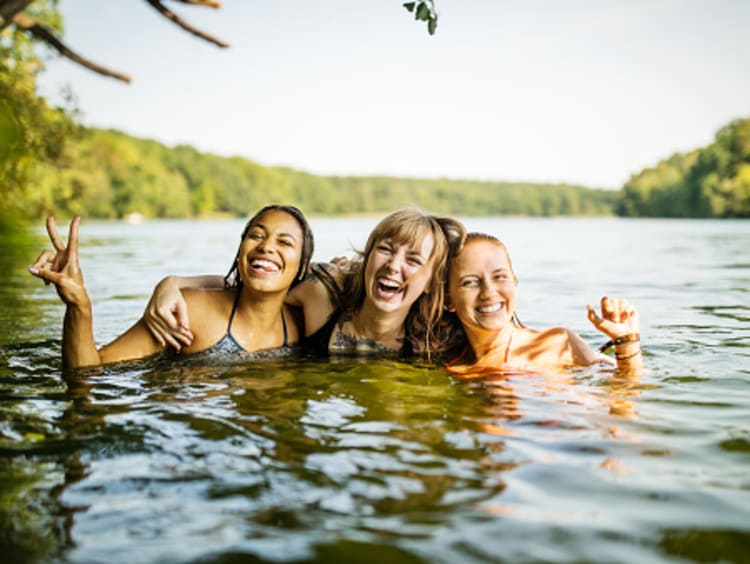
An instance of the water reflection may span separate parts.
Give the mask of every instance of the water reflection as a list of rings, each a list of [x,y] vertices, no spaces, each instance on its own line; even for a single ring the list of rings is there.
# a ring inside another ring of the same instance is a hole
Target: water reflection
[[[750,233],[738,223],[736,236],[723,236],[726,224],[594,221],[571,224],[555,252],[574,246],[573,258],[559,254],[563,275],[549,268],[541,220],[488,220],[484,230],[496,233],[505,224],[531,241],[520,254],[534,266],[523,280],[530,318],[587,321],[575,307],[608,283],[641,294],[648,369],[640,382],[594,368],[548,376],[495,375],[459,381],[438,368],[379,361],[325,363],[288,361],[258,365],[190,366],[149,361],[96,369],[66,383],[59,366],[61,309],[52,295],[24,273],[27,258],[15,265],[3,297],[0,364],[0,553],[10,561],[192,561],[203,560],[310,561],[466,562],[479,561],[673,561],[707,559],[743,562],[750,537],[747,406],[750,402],[747,328],[741,270]],[[99,224],[93,235],[117,248],[92,247],[88,260],[102,261],[102,274],[87,280],[100,303],[97,335],[113,335],[142,310],[144,294],[165,269],[212,270],[201,256],[188,257],[169,245],[170,233],[179,241],[185,225],[124,227]],[[643,254],[601,273],[585,260],[633,250],[630,232],[642,231]],[[191,225],[207,249],[216,249],[237,227]],[[35,310],[12,309],[26,299]],[[147,246],[157,233],[164,247]],[[679,240],[684,254],[667,252]],[[592,227],[606,236],[592,240]],[[122,258],[138,250],[134,261]]]

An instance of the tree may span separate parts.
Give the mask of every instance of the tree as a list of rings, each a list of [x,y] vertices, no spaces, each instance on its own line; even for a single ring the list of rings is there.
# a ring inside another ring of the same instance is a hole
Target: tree
[[[37,163],[54,162],[62,155],[65,139],[77,129],[69,112],[49,106],[47,102],[36,94],[36,78],[43,66],[34,49],[33,40],[17,29],[5,29],[0,32],[0,196],[2,200],[0,207],[7,207],[24,200],[31,177]],[[31,7],[27,15],[48,29],[62,30],[61,19],[54,0],[42,0]]]
[[[705,147],[694,150],[686,154],[677,154],[632,176],[624,186],[617,208],[617,214],[628,216],[691,217],[750,217],[750,119],[739,119],[731,122],[717,132],[714,142]]]

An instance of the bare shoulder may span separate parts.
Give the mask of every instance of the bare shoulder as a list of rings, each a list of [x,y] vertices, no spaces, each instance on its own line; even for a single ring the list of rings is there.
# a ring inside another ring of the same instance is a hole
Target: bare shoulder
[[[539,330],[534,330],[526,328],[516,330],[520,337],[519,341],[525,342],[531,345],[539,346],[564,348],[568,346],[570,339],[570,331],[563,327],[552,327]]]
[[[343,276],[340,268],[334,265],[328,264],[324,265],[317,265],[316,268],[323,268],[326,274],[321,275],[330,278],[326,284],[320,275],[316,274],[310,275],[290,292],[285,300],[288,305],[301,307],[304,313],[305,334],[310,335],[323,325],[334,310],[334,298],[330,293],[340,291],[343,281]],[[327,287],[327,283],[336,285],[336,289]]]
[[[576,332],[564,327],[554,327],[549,330],[554,337],[550,337],[561,344],[561,351],[564,350],[562,357],[564,364],[572,366],[587,366],[595,363],[599,361],[599,356]]]
[[[187,288],[182,290],[184,298],[189,310],[210,308],[211,309],[219,308],[228,303],[231,305],[236,294],[232,291],[223,289],[207,289]]]
[[[576,364],[573,351],[575,347],[573,343],[575,333],[564,327],[551,327],[542,330],[518,329],[514,338],[514,348],[516,353],[527,358],[532,363],[536,365],[571,365]]]
[[[185,289],[184,296],[187,306],[191,329],[194,335],[194,342],[185,352],[193,352],[201,350],[215,343],[226,330],[227,325],[236,294],[233,290]]]

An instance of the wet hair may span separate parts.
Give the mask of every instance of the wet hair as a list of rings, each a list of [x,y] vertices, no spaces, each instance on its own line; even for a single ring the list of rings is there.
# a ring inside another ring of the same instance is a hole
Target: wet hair
[[[365,266],[378,242],[388,238],[395,243],[418,246],[428,235],[432,236],[434,243],[431,254],[424,266],[432,269],[432,275],[423,294],[412,305],[405,321],[405,337],[411,341],[413,349],[428,354],[441,349],[439,324],[443,311],[449,257],[462,246],[466,235],[465,227],[458,221],[451,218],[433,215],[417,209],[409,208],[393,212],[380,221],[370,234],[364,249],[358,252],[359,259],[353,262],[344,280],[343,291],[346,301],[344,310],[350,312],[358,311],[362,306],[366,297]]]
[[[280,211],[286,213],[294,218],[298,223],[301,229],[303,237],[300,264],[298,271],[291,285],[291,289],[304,280],[308,272],[310,263],[314,250],[314,240],[312,231],[302,211],[296,207],[288,205],[273,204],[265,206],[250,218],[243,229],[240,241],[241,246],[251,228],[255,226],[261,216],[270,211]],[[242,288],[242,282],[238,272],[239,246],[237,253],[230,269],[224,279],[224,285],[226,289],[237,288]]]
[[[471,242],[480,241],[488,242],[500,248],[504,253],[507,259],[513,277],[516,284],[518,283],[518,279],[513,269],[511,258],[506,246],[502,241],[495,236],[479,232],[469,232],[466,236],[462,247],[454,255],[456,258],[463,250],[463,248]],[[515,327],[524,328],[526,327],[520,319],[515,311],[514,311],[510,319]],[[450,277],[450,269],[451,265],[449,263],[447,281]]]

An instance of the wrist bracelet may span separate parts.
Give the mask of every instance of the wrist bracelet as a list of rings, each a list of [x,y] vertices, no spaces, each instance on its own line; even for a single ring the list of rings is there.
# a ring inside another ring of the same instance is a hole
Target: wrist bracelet
[[[640,333],[630,333],[618,337],[607,342],[599,348],[599,352],[604,352],[610,347],[628,343],[640,341]]]
[[[616,352],[615,355],[616,360],[621,361],[628,360],[633,358],[642,353],[640,347],[637,351],[628,355],[618,355]]]

